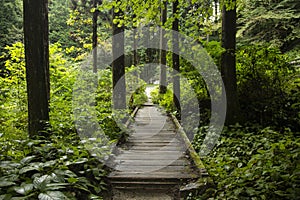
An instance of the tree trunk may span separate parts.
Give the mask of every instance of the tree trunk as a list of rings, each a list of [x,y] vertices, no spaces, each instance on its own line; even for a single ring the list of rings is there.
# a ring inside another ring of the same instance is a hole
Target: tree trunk
[[[181,118],[180,96],[180,72],[179,59],[179,55],[174,52],[179,52],[179,43],[178,34],[179,28],[178,23],[179,25],[179,19],[176,17],[173,22],[172,25],[173,34],[172,38],[173,54],[172,52],[173,71],[173,102],[175,106],[177,113],[176,117],[179,119]],[[175,15],[178,11],[178,0],[175,0],[173,3],[173,18]]]
[[[214,0],[214,12],[215,10],[214,15],[215,15],[214,18],[214,22],[217,23],[218,21],[218,6],[219,8],[218,4],[219,6],[218,0]]]
[[[149,47],[150,35],[150,28],[149,24],[147,30],[144,34],[144,45],[146,46],[144,58],[144,65],[148,64],[150,60],[150,55],[149,50],[151,50],[147,47]],[[143,78],[145,82],[146,80],[146,83],[150,83],[148,82],[149,80],[149,67],[144,67],[143,70]]]
[[[166,75],[166,53],[167,41],[165,37],[165,31],[163,26],[164,26],[167,20],[167,1],[164,1],[164,8],[161,8],[161,16],[162,28],[160,32],[160,78],[159,93],[161,94],[165,94],[167,90]]]
[[[93,72],[96,73],[97,73],[97,44],[98,46],[97,40],[98,36],[97,38],[97,24],[98,12],[97,7],[98,3],[97,1],[99,0],[93,0],[93,8],[95,8],[95,11],[93,13],[93,33],[92,37],[93,45],[92,43],[93,55]]]
[[[126,107],[126,95],[125,74],[125,67],[124,46],[124,26],[118,27],[118,24],[113,24],[113,39],[112,43],[113,49],[113,53],[112,71],[113,77],[113,105],[114,109],[125,109]],[[113,10],[113,19],[115,19],[122,14],[120,10],[117,14]]]
[[[133,50],[134,48],[133,53],[133,64],[136,68],[138,64],[138,60],[137,47],[137,39],[136,41],[137,32],[136,27],[134,27],[133,34]]]
[[[222,12],[222,46],[225,50],[221,57],[221,70],[226,92],[227,102],[226,125],[234,124],[239,121],[240,110],[239,105],[237,91],[236,68],[235,48],[236,44],[236,7],[231,10],[226,10],[224,5]]]
[[[133,62],[134,63],[132,63],[136,70],[134,70],[134,76],[136,76],[136,78],[135,83],[138,84],[139,82],[139,70],[137,70],[138,68],[138,60],[137,45],[137,39],[136,41],[137,32],[136,27],[134,27],[133,32],[133,59],[132,57]]]
[[[39,134],[39,132],[44,130],[47,121],[49,121],[49,101],[50,97],[49,64],[49,55],[48,32],[48,0],[30,1],[32,0],[23,0],[24,22],[24,30],[25,52],[26,73],[28,104],[28,121],[29,125],[28,128],[30,137],[33,137]]]

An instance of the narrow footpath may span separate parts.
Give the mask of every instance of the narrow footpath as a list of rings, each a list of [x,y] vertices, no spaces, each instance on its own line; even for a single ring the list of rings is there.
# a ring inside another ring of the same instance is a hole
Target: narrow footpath
[[[180,188],[186,184],[201,177],[206,174],[204,169],[198,169],[192,161],[182,138],[178,132],[174,123],[170,117],[156,106],[152,104],[150,99],[137,113],[134,122],[129,127],[132,132],[126,143],[118,147],[117,154],[114,159],[114,170],[108,175],[112,189],[112,195],[109,199],[118,200],[166,200],[181,199]]]

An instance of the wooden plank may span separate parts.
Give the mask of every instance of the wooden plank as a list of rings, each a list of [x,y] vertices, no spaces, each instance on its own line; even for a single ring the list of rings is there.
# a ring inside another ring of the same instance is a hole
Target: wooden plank
[[[177,160],[174,161],[173,159],[169,160],[159,160],[156,162],[151,161],[153,160],[131,160],[117,159],[113,161],[117,164],[121,164],[125,166],[127,165],[134,166],[138,165],[141,166],[147,166],[156,165],[158,161],[161,165],[181,166],[185,166],[191,164],[185,160],[181,159]]]
[[[145,142],[140,141],[136,142],[138,141],[131,141],[127,142],[125,146],[142,146],[140,145],[145,146],[167,146],[165,145],[171,146],[169,145],[175,146],[179,146],[184,148],[185,146],[180,142],[171,142],[170,140],[168,141],[164,141],[162,142],[157,140],[153,141],[153,140],[151,141],[149,140]]]
[[[161,123],[147,122],[149,123],[141,122],[135,122],[133,125],[133,127],[138,128],[158,129],[162,129],[164,127],[172,127],[170,126],[166,126],[166,124],[165,123]]]
[[[129,128],[134,131],[130,135],[126,144],[119,148],[119,155],[116,155],[113,161],[115,165],[115,170],[110,173],[108,177],[116,187],[127,188],[131,186],[134,187],[141,185],[146,185],[144,187],[152,185],[168,184],[168,180],[172,180],[169,184],[176,184],[183,181],[181,179],[195,179],[200,177],[199,171],[191,163],[187,154],[186,156],[186,148],[185,144],[177,130],[175,125],[171,118],[152,105],[143,108],[136,113],[135,120]]]
[[[129,166],[117,165],[114,169],[118,171],[124,172],[128,172],[130,173],[135,172],[133,173],[140,172],[167,172],[181,173],[193,173],[192,169],[187,166],[173,166],[157,165],[145,166],[143,165],[139,166],[137,165],[133,166]]]
[[[141,141],[137,142],[138,141],[131,141],[130,139],[130,141],[126,143],[127,145],[125,146],[175,146],[184,148],[185,147],[182,142],[176,141],[172,141],[170,140],[162,142],[157,140],[153,141],[154,140],[148,140],[145,142]]]
[[[117,181],[112,181],[113,184],[120,184],[124,185],[128,184],[132,185],[130,184],[139,185],[150,185],[148,184],[155,185],[177,185],[178,183],[178,181],[159,181],[155,180],[151,181],[140,181],[142,180],[134,181],[121,181],[115,180]]]
[[[152,128],[147,127],[139,126],[134,128],[134,132],[132,134],[138,133],[142,133],[141,132],[146,134],[147,133],[152,133],[154,132],[164,134],[176,134],[176,129],[171,127],[150,127]]]
[[[129,178],[136,179],[140,178],[141,179],[151,179],[149,178],[156,179],[186,179],[197,178],[199,174],[195,173],[187,173],[169,172],[151,172],[147,173],[139,172],[119,172],[113,171],[109,176],[109,178],[116,178],[116,179],[120,178],[124,178],[129,179]]]
[[[166,155],[167,154],[162,154],[162,152],[159,154],[148,154],[150,153],[144,154],[138,154],[140,155],[134,154],[122,154],[117,156],[116,158],[119,159],[130,160],[128,159],[137,160],[155,160],[160,161],[158,160],[168,159],[168,160],[172,159],[176,160],[182,157],[184,157],[184,155],[181,155],[180,157],[177,155],[170,154],[170,153]],[[173,150],[172,152],[174,152]]]
[[[133,138],[134,139],[143,139],[147,138],[144,136],[147,136],[149,138],[156,138],[154,137],[161,138],[169,138],[171,139],[179,136],[173,132],[167,131],[169,132],[163,132],[159,131],[159,132],[156,130],[150,130],[150,131],[148,130],[147,132],[143,131],[132,133],[131,134],[129,138],[129,139]]]
[[[138,150],[149,151],[150,154],[155,151],[159,151],[161,153],[165,153],[169,151],[179,151],[183,150],[182,147],[177,145],[172,146],[160,145],[153,145],[151,146],[142,145],[138,146],[133,146],[128,148],[128,150]],[[181,151],[183,152],[185,151]]]
[[[177,132],[178,131],[174,128],[170,128],[164,129],[166,128],[162,129],[152,129],[154,128],[148,129],[138,128],[134,128],[134,133],[136,133],[138,131],[143,131],[141,130],[145,131],[146,134],[148,130],[149,131],[153,132],[153,130],[158,131],[160,132],[158,133],[165,134],[176,134]],[[133,128],[132,126],[131,128]]]
[[[171,150],[166,148],[164,149],[156,149],[149,151],[151,150],[132,150],[134,149],[125,150],[118,155],[116,156],[125,156],[123,155],[130,156],[165,156],[163,155],[169,156],[176,157],[176,156],[185,154],[185,151],[175,150]],[[143,157],[144,160],[146,160],[149,158],[147,157]]]
[[[177,137],[172,137],[168,138],[164,137],[163,138],[159,137],[150,137],[148,138],[141,139],[139,138],[130,138],[129,137],[128,142],[139,143],[147,143],[160,142],[164,143],[162,142],[169,142],[173,139],[176,139],[177,141],[178,142],[183,143],[181,139],[180,141]]]
[[[127,139],[129,140],[134,139],[138,140],[153,139],[171,139],[169,140],[176,139],[182,141],[183,141],[178,134],[172,131],[168,131],[164,132],[156,130],[149,130],[145,131],[139,130],[139,131],[132,133],[131,133],[129,138]],[[145,137],[146,136],[148,137]]]

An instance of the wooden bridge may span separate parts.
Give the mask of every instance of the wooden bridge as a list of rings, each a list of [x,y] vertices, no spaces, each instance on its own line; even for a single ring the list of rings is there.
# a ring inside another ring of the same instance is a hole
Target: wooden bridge
[[[149,102],[136,112],[134,122],[128,127],[132,132],[126,142],[116,148],[116,153],[112,161],[114,165],[113,171],[108,176],[111,194],[107,199],[120,200],[140,200],[147,199],[156,200],[181,199],[193,189],[204,190],[210,183],[208,175],[198,156],[195,152],[181,127],[175,117],[168,115],[150,102]]]

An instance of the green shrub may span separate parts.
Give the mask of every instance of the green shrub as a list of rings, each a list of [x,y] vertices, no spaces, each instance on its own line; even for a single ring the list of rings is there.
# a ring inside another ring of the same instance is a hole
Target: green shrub
[[[5,61],[5,67],[4,71],[5,76],[0,78],[0,132],[5,137],[9,135],[10,138],[17,139],[26,139],[27,123],[27,100],[25,74],[25,59],[24,55],[23,44],[18,42],[5,48],[6,52],[0,57],[9,57],[9,59]]]
[[[23,155],[14,160],[4,149],[0,162],[0,199],[62,199],[100,199],[105,188],[105,184],[103,180],[105,173],[101,164],[87,152],[79,141],[77,136],[74,134],[63,137],[53,131],[50,138],[41,138],[38,140],[32,140],[32,139],[13,141],[19,143],[18,148],[13,149],[14,153]]]
[[[169,88],[172,88],[172,85],[169,85],[165,94],[159,94],[159,89],[158,87],[151,91],[152,102],[156,104],[158,104],[166,109],[167,112],[174,112],[175,110],[175,108],[173,104],[173,93],[171,89]]]
[[[202,159],[208,172],[215,182],[216,187],[208,190],[204,194],[194,199],[298,199],[300,194],[300,177],[299,179],[300,166],[299,162],[300,158],[300,140],[296,133],[293,133],[288,129],[281,133],[268,128],[253,125],[252,127],[233,126],[224,130],[216,146],[210,154]],[[199,151],[206,131],[203,127],[195,138],[193,144],[195,149]]]
[[[94,157],[90,155],[95,152],[89,152],[85,149],[90,145],[89,141],[79,137],[74,122],[75,118],[74,113],[77,109],[84,109],[86,115],[77,117],[82,119],[85,127],[90,128],[97,124],[107,136],[106,140],[100,137],[97,141],[108,143],[122,135],[123,131],[113,118],[111,97],[112,93],[111,70],[107,69],[98,71],[99,78],[98,83],[94,96],[85,91],[78,97],[88,101],[73,110],[74,102],[74,84],[78,82],[77,77],[80,72],[79,63],[73,64],[65,55],[59,43],[50,45],[50,79],[51,83],[50,114],[49,130],[45,133],[48,137],[34,140],[28,139],[27,128],[27,102],[23,43],[17,43],[12,46],[6,48],[8,59],[5,64],[6,76],[0,79],[0,144],[1,148],[0,153],[0,199],[39,199],[100,199],[105,185],[103,177],[104,173],[102,164]],[[133,106],[141,104],[145,99],[144,86],[136,90]],[[95,86],[93,82],[94,74],[84,73],[90,86]],[[94,147],[99,150],[97,158],[103,158],[106,154],[101,147]],[[89,114],[93,114],[95,118],[88,118]],[[88,104],[94,100],[97,104]],[[97,136],[97,132],[89,137]]]
[[[297,91],[299,87],[295,82],[297,75],[293,68],[289,65],[287,56],[281,54],[278,49],[268,48],[262,46],[248,45],[238,50],[237,57],[237,75],[238,93],[242,112],[247,114],[246,118],[247,120],[259,123],[265,126],[271,125],[279,127],[283,124],[292,128],[300,127],[295,120],[298,114],[297,109],[299,107],[294,103],[299,102],[300,98],[295,96],[293,91]],[[293,104],[295,108],[292,107]]]

